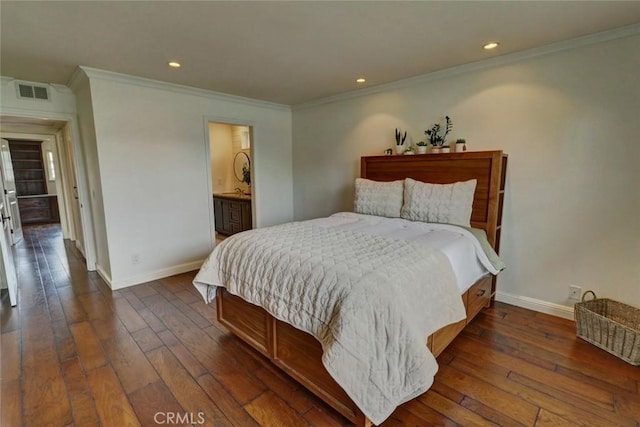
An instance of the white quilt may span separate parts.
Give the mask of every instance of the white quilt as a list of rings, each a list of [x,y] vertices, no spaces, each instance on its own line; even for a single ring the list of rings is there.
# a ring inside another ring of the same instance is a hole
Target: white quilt
[[[465,311],[450,263],[442,252],[426,246],[386,237],[336,228],[320,226],[312,221],[297,222],[240,233],[222,242],[207,259],[194,280],[194,284],[208,303],[214,299],[216,286],[224,286],[229,292],[264,308],[275,317],[311,334],[323,344],[323,365],[369,419],[378,424],[385,420],[398,405],[421,394],[431,386],[438,368],[435,359],[425,346],[428,335],[448,324],[465,319]]]

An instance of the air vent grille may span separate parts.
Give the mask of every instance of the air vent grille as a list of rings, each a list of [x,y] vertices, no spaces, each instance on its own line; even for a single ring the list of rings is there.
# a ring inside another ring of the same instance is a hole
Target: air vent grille
[[[34,96],[36,99],[47,100],[49,99],[48,93],[48,89],[45,87],[33,86],[34,92]]]
[[[49,100],[49,95],[48,88],[44,86],[38,86],[29,84],[21,83],[17,83],[18,94],[19,98],[28,99],[45,100]]]
[[[21,84],[18,85],[19,91],[20,97],[25,98],[34,98],[34,95],[33,86]]]

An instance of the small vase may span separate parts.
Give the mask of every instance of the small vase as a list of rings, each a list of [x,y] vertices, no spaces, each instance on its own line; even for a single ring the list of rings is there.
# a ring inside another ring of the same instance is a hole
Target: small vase
[[[403,154],[405,150],[405,146],[403,145],[396,145],[396,154]]]
[[[442,146],[441,149],[441,153],[449,153],[450,151],[450,147],[448,146]]]
[[[417,146],[417,154],[425,154],[427,150],[427,146]]]
[[[432,146],[431,151],[433,153],[440,153],[441,151],[441,147],[437,146]]]
[[[461,152],[466,151],[466,144],[464,143],[456,143],[455,150],[457,152]]]

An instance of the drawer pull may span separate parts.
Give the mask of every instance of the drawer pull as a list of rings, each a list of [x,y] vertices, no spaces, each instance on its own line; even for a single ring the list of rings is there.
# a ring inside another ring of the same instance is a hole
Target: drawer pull
[[[485,289],[481,289],[481,291],[480,289],[476,295],[478,297],[482,297],[486,292],[486,290]]]

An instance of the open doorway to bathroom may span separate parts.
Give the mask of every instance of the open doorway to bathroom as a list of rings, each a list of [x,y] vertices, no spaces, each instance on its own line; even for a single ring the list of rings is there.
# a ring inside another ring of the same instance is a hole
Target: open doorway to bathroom
[[[209,137],[209,149],[211,165],[211,180],[213,212],[215,227],[215,240],[216,244],[229,236],[253,228],[253,193],[254,183],[252,179],[253,175],[252,154],[252,126],[216,122],[210,121],[208,125]]]

